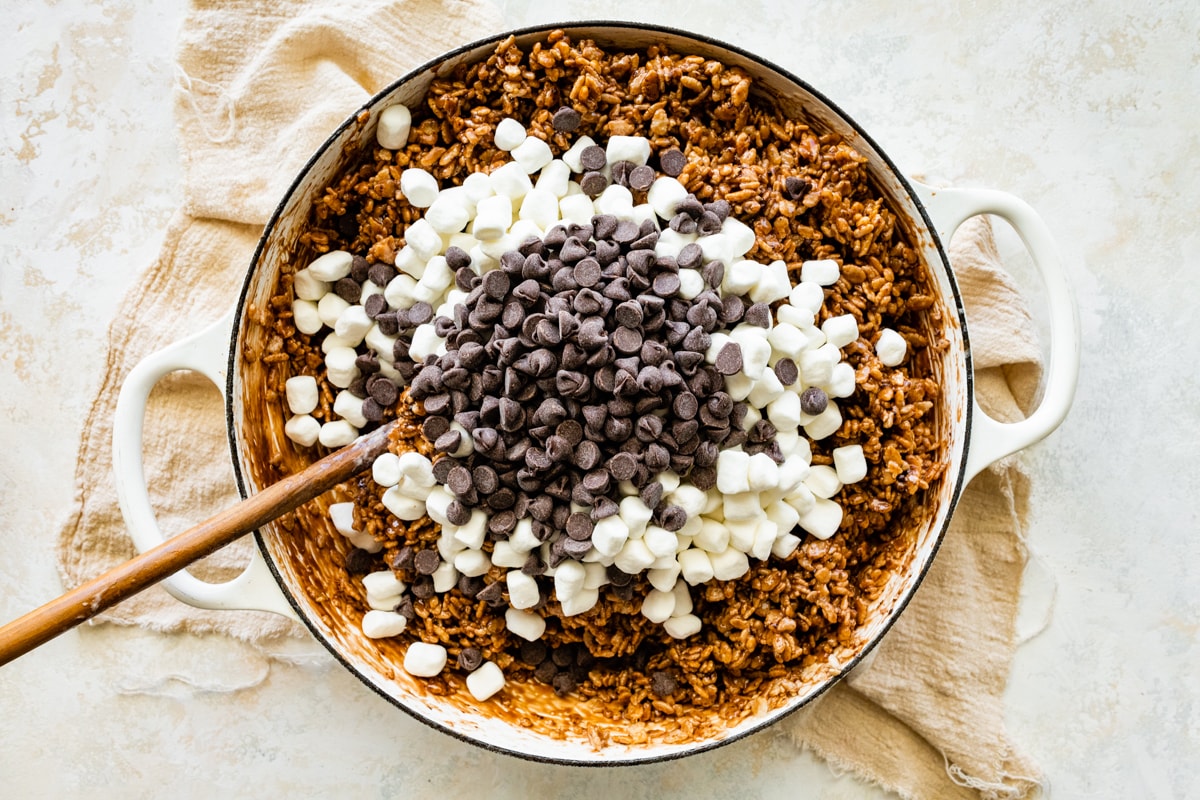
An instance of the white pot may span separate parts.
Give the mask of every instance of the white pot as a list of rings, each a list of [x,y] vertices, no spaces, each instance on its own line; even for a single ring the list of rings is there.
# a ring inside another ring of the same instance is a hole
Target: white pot
[[[340,616],[316,598],[337,579],[324,568],[334,536],[330,524],[318,519],[302,538],[289,540],[274,524],[257,533],[258,549],[244,573],[226,584],[212,585],[181,572],[163,583],[177,599],[205,609],[262,609],[301,619],[346,667],[381,695],[432,726],[483,746],[533,759],[576,764],[629,764],[683,756],[728,742],[770,724],[814,699],[859,662],[893,623],[919,585],[937,550],[963,486],[988,464],[1042,439],[1059,425],[1071,405],[1078,372],[1078,325],[1074,303],[1053,240],[1041,219],[1023,202],[999,191],[939,190],[908,181],[865,133],[836,106],[798,78],[744,51],[681,31],[617,23],[584,23],[516,31],[518,43],[527,43],[560,26],[573,36],[634,49],[664,41],[675,51],[701,54],[747,70],[760,90],[774,96],[784,110],[804,114],[837,133],[869,160],[870,172],[915,236],[946,314],[948,349],[939,369],[947,412],[941,417],[950,465],[917,536],[909,570],[893,579],[876,604],[856,643],[828,664],[814,670],[782,706],[749,715],[711,737],[675,744],[592,747],[586,739],[554,739],[478,713],[470,703],[454,704],[423,693],[419,683],[391,665],[362,634],[355,614]],[[143,551],[162,541],[147,495],[141,460],[142,421],[150,388],[167,373],[183,368],[201,372],[225,391],[231,443],[240,490],[244,496],[260,490],[263,471],[250,454],[262,446],[264,429],[285,449],[281,419],[263,421],[261,404],[248,399],[247,389],[262,385],[262,365],[239,358],[248,339],[262,334],[245,319],[246,306],[268,300],[279,270],[306,222],[311,202],[343,164],[343,154],[356,152],[360,143],[373,139],[379,112],[393,103],[417,104],[434,78],[460,63],[484,58],[507,33],[452,52],[417,69],[384,90],[334,132],[304,168],[266,226],[236,309],[205,331],[148,357],[132,371],[122,390],[114,430],[114,463],[122,509],[135,543]],[[1040,407],[1025,421],[1004,425],[988,417],[975,401],[967,322],[943,244],[964,220],[983,213],[1004,217],[1020,234],[1043,277],[1052,333],[1050,366]],[[550,699],[547,714],[569,714],[570,702]],[[328,506],[328,496],[313,502]]]

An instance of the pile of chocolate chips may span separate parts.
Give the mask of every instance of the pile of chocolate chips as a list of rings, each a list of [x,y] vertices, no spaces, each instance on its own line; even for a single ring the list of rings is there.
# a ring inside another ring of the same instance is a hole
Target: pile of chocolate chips
[[[435,331],[446,340],[446,353],[419,363],[410,383],[411,397],[424,402],[424,434],[440,453],[455,453],[463,442],[454,421],[470,434],[474,451],[466,458],[442,457],[435,462],[435,475],[456,497],[447,514],[464,525],[473,507],[487,508],[492,539],[506,539],[521,518],[530,517],[536,538],[551,542],[551,566],[587,553],[594,522],[618,512],[619,482],[631,481],[661,527],[676,531],[687,521],[684,511],[663,501],[663,486],[652,477],[668,468],[702,489],[713,487],[718,449],[748,443],[770,450],[774,432],[756,427],[751,437],[742,427],[747,408],[724,391],[723,366],[704,363],[712,331],[742,322],[768,324],[769,308],[719,293],[724,268],[720,262],[703,263],[701,248],[692,242],[674,258],[655,256],[658,233],[652,221],[639,224],[599,214],[588,225],[562,224],[504,254],[497,270],[476,276],[464,254],[451,248],[446,257],[456,269],[456,284],[469,294],[453,316],[434,318]],[[680,298],[679,268],[701,269],[707,289],[690,301]],[[695,203],[696,217],[728,213],[727,205]],[[589,513],[572,513],[571,502],[590,509]]]

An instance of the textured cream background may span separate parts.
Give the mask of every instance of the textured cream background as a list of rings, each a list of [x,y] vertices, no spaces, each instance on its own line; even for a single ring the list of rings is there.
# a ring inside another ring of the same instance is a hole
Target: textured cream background
[[[684,19],[676,2],[643,0],[619,16],[687,27],[760,52],[809,80],[861,122],[902,169],[965,184],[1006,189],[1033,203],[1056,233],[1078,294],[1085,345],[1077,407],[1061,430],[1023,456],[1035,479],[1031,541],[1045,567],[1030,574],[1029,626],[1034,630],[1052,590],[1057,599],[1050,625],[1019,652],[1010,694],[1009,733],[1044,768],[1054,797],[1184,797],[1200,784],[1200,636],[1199,471],[1200,381],[1188,368],[1200,346],[1193,308],[1200,297],[1195,166],[1200,158],[1200,17],[1190,3],[1147,3],[1132,17],[1118,0],[1046,4],[1025,0],[971,3],[805,2],[691,3]],[[688,761],[617,772],[529,765],[430,734],[310,648],[294,647],[292,665],[268,667],[259,653],[225,640],[181,641],[121,629],[101,628],[67,635],[0,671],[0,785],[13,797],[128,797],[257,794],[391,796],[533,796],[844,798],[864,796],[864,788],[794,750],[771,731]],[[86,406],[99,383],[104,329],[125,289],[154,256],[178,196],[180,175],[168,99],[175,80],[171,44],[184,2],[65,0],[6,8],[9,34],[0,54],[0,448],[0,621],[17,616],[61,592],[52,553],[55,532],[72,497],[73,455]],[[605,3],[513,0],[497,3],[511,24],[614,16]]]

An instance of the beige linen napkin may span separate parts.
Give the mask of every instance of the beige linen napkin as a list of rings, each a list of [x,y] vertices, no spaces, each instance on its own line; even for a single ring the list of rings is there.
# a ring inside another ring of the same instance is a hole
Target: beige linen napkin
[[[111,435],[116,396],[128,371],[144,356],[207,325],[232,306],[262,225],[300,166],[335,126],[392,79],[448,48],[501,29],[493,7],[474,0],[340,1],[313,7],[299,0],[264,4],[243,2],[195,2],[180,32],[176,117],[185,167],[185,204],[172,222],[159,258],[128,295],[110,329],[105,378],[84,427],[76,475],[80,504],[60,534],[58,553],[64,583],[75,586],[133,556],[112,488]],[[956,520],[921,590],[880,648],[872,665],[784,724],[788,736],[833,764],[907,797],[1022,797],[1035,785],[1036,768],[1016,753],[1004,735],[1003,693],[1014,647],[1014,620],[1025,553],[1021,544],[1029,490],[1023,474],[1011,463],[981,474],[965,492]],[[153,392],[144,437],[151,498],[165,532],[176,533],[235,501],[220,394],[200,377],[176,374]],[[996,416],[1016,419],[1026,407],[1041,371],[1024,304],[1001,267],[986,220],[965,225],[951,252],[968,307],[980,397]],[[204,612],[182,605],[157,587],[111,610],[98,619],[167,632],[223,633],[252,643],[304,634],[298,625],[273,615],[248,612]],[[229,579],[244,565],[251,543],[245,540],[210,557],[193,571],[212,580]]]

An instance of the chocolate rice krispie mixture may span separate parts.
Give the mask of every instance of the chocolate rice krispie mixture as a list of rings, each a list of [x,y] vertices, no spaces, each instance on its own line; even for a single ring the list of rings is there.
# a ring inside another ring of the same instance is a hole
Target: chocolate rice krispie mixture
[[[940,359],[942,315],[914,244],[867,175],[866,160],[840,138],[783,115],[756,94],[747,74],[716,61],[656,47],[626,53],[554,33],[528,48],[502,41],[488,59],[433,83],[422,105],[412,107],[412,131],[402,150],[369,147],[330,185],[316,203],[292,264],[302,265],[333,249],[358,254],[350,281],[336,289],[350,302],[365,279],[381,285],[391,278],[407,227],[422,215],[399,192],[401,171],[419,165],[449,187],[473,172],[489,172],[510,160],[492,141],[501,119],[518,119],[559,157],[579,137],[646,136],[658,173],[673,174],[700,203],[726,202],[728,214],[751,227],[756,240],[746,259],[784,262],[795,280],[804,261],[832,259],[842,266],[816,321],[848,313],[856,319],[860,336],[841,351],[854,370],[855,393],[839,401],[844,421],[836,433],[812,444],[812,464],[830,464],[834,447],[861,444],[868,474],[837,497],[845,512],[839,530],[827,541],[807,536],[790,556],[753,562],[744,577],[692,587],[693,613],[705,623],[699,633],[677,640],[638,612],[649,587],[642,576],[600,589],[600,602],[584,613],[564,617],[551,593],[536,609],[548,626],[537,642],[516,637],[504,626],[503,568],[498,567],[445,593],[417,592],[422,573],[412,554],[435,547],[439,526],[428,518],[401,522],[380,503],[381,488],[366,474],[352,486],[355,526],[384,544],[376,555],[339,543],[345,552],[346,593],[330,602],[364,604],[357,577],[388,568],[413,589],[400,610],[411,622],[400,636],[376,642],[400,662],[405,644],[419,640],[445,645],[452,663],[439,676],[423,679],[430,694],[462,695],[464,669],[487,659],[503,668],[511,697],[565,696],[597,718],[633,725],[591,732],[593,739],[631,743],[658,735],[669,741],[691,736],[712,709],[727,720],[787,700],[786,683],[853,642],[867,609],[911,554],[913,525],[946,465],[938,435],[940,394],[934,365]],[[259,318],[275,332],[266,358],[269,390],[282,403],[284,382],[293,375],[315,375],[321,390],[315,419],[332,421],[335,389],[326,381],[320,334],[301,334],[291,321],[292,268],[285,267],[276,296]],[[405,391],[397,397],[383,390],[369,426],[400,414],[412,419],[396,432],[394,452],[415,449],[437,458],[433,440],[445,427],[422,434],[422,404]],[[909,355],[899,366],[884,366],[872,345],[884,327],[900,332]],[[511,701],[503,710],[520,724],[563,736],[571,732]],[[417,373],[400,359],[396,363],[406,381]],[[320,445],[307,449],[306,460],[325,454]],[[362,384],[350,389],[375,398]],[[641,202],[644,183],[631,189]]]

